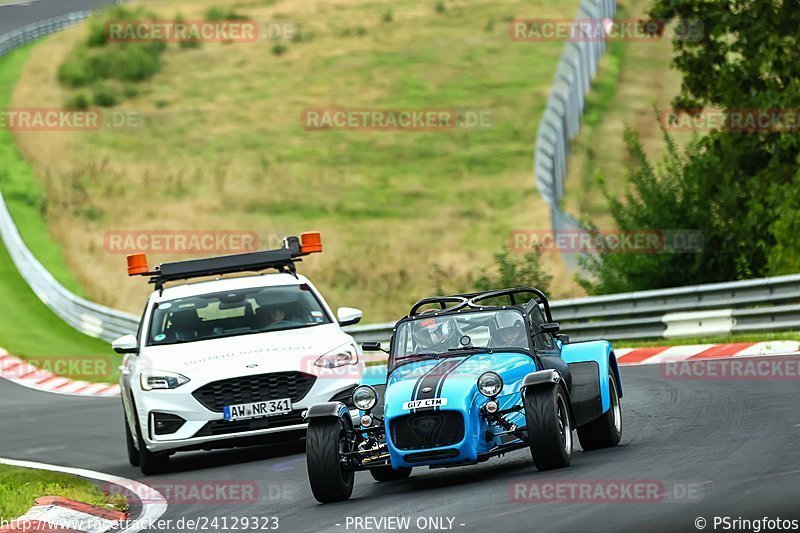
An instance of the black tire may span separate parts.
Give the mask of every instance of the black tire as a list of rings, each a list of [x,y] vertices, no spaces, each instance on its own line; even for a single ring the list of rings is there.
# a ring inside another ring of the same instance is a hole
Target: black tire
[[[138,456],[139,466],[143,475],[148,476],[161,474],[169,470],[170,463],[168,453],[156,453],[150,452],[146,447],[144,443],[138,421],[135,405],[132,405],[135,418],[135,425],[138,443],[139,443]]]
[[[139,451],[136,449],[128,420],[127,415],[124,415],[124,420],[126,441],[126,445],[128,460],[131,466],[138,467],[140,466],[140,462]],[[124,405],[123,407],[123,413],[124,411]]]
[[[370,469],[370,473],[375,481],[382,482],[395,481],[407,479],[412,474],[412,467],[403,467],[398,469],[394,469],[390,466],[384,466]]]
[[[588,451],[603,448],[615,446],[620,442],[622,433],[622,418],[620,400],[613,371],[609,372],[609,390],[611,397],[611,406],[605,414],[577,429],[579,441],[584,451]]]
[[[332,418],[313,419],[309,422],[306,438],[306,447],[307,467],[310,485],[315,499],[322,503],[330,503],[349,499],[353,490],[355,473],[351,470],[342,469],[340,459],[343,452],[349,451],[349,447],[344,420]]]
[[[559,384],[543,384],[527,388],[524,393],[523,399],[529,443],[534,463],[539,471],[566,467],[571,463],[572,447],[572,426],[569,413],[567,396]]]

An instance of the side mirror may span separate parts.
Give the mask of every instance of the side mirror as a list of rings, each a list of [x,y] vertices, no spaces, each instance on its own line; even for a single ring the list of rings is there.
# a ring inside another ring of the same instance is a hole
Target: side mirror
[[[549,323],[542,323],[540,332],[555,334],[560,330],[560,325],[556,322]]]
[[[337,320],[341,326],[345,326],[357,324],[361,319],[363,315],[362,311],[358,309],[346,307],[342,307],[337,310]]]
[[[363,351],[381,351],[387,353],[389,353],[383,350],[381,342],[377,341],[364,341],[361,345]]]
[[[121,354],[125,354],[138,353],[139,349],[138,342],[136,336],[132,334],[128,334],[114,340],[111,345],[115,352]]]
[[[565,334],[557,334],[556,337],[563,345],[569,344],[569,336]]]

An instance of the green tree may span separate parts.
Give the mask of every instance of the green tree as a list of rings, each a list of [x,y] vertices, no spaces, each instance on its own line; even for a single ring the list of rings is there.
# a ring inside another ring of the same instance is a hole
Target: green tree
[[[667,135],[668,153],[657,169],[647,160],[634,133],[626,131],[626,142],[635,162],[630,181],[631,189],[622,202],[609,198],[613,216],[622,230],[695,229],[703,231],[705,248],[701,253],[665,255],[606,254],[585,259],[587,275],[579,281],[592,293],[644,289],[796,272],[800,266],[796,216],[800,203],[800,137],[796,128],[786,130],[734,131],[723,126],[692,142],[681,156]],[[796,0],[655,0],[649,16],[681,28],[673,39],[674,65],[682,74],[681,91],[672,103],[676,110],[695,114],[710,106],[730,112],[770,111],[796,114],[800,107],[800,14]]]

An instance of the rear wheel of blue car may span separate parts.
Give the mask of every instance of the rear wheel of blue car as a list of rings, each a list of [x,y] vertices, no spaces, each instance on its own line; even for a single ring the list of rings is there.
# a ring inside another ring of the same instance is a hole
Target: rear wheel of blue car
[[[403,468],[395,469],[390,466],[384,466],[370,469],[370,473],[375,480],[379,482],[396,481],[406,479],[412,474],[412,468]]]
[[[618,393],[615,376],[611,370],[608,377],[609,381],[610,407],[606,412],[598,418],[577,429],[579,439],[581,446],[585,451],[609,447],[617,445],[621,441],[622,427],[622,420],[620,399]]]
[[[348,429],[343,419],[329,418],[313,419],[309,422],[306,440],[306,448],[307,466],[310,484],[314,497],[321,503],[341,501],[349,499],[352,493],[354,482],[354,471],[347,468],[342,460],[343,456],[351,450]]]
[[[534,463],[538,470],[547,470],[565,467],[570,464],[572,452],[572,428],[566,396],[560,384],[544,384],[525,389],[524,404],[528,437],[530,447]]]

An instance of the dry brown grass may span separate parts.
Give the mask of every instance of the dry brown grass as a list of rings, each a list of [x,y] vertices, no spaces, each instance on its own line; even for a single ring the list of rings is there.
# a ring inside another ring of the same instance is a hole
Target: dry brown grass
[[[548,229],[550,217],[535,188],[531,167],[534,134],[561,47],[558,43],[538,46],[508,42],[504,16],[572,17],[578,1],[485,3],[447,1],[448,13],[436,15],[433,1],[239,1],[237,7],[259,21],[285,19],[299,22],[303,31],[313,33],[311,42],[291,43],[287,54],[276,58],[269,43],[223,45],[210,43],[197,50],[168,49],[163,70],[135,97],[118,108],[139,112],[145,121],[139,129],[94,132],[17,132],[16,143],[48,191],[46,217],[54,239],[63,247],[67,263],[92,299],[137,313],[151,287],[125,277],[124,255],[105,253],[102,236],[109,230],[226,229],[256,231],[264,237],[317,229],[324,233],[326,252],[308,259],[300,268],[322,289],[332,304],[364,307],[366,322],[395,319],[409,303],[432,292],[439,282],[448,290],[466,290],[514,228]],[[306,132],[298,124],[302,108],[328,106],[407,108],[460,106],[492,109],[497,124],[491,131],[440,133]],[[59,107],[68,95],[54,82],[56,69],[84,33],[80,27],[54,36],[35,48],[13,95],[14,107]],[[164,17],[198,18],[214,0],[180,0],[146,3]],[[581,294],[556,255],[543,259],[555,297]],[[341,30],[363,25],[369,34],[363,37],[341,37]],[[149,257],[151,263],[181,258],[162,255]],[[393,22],[382,23],[381,14],[390,8]],[[485,28],[489,19],[498,21],[492,29]]]

